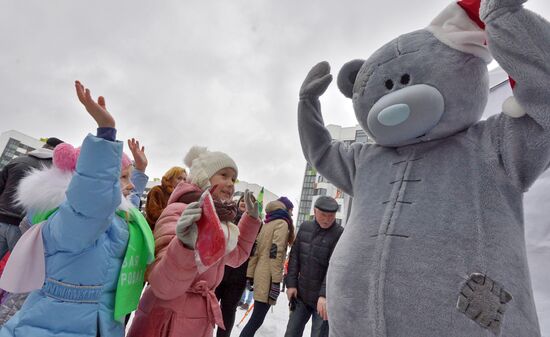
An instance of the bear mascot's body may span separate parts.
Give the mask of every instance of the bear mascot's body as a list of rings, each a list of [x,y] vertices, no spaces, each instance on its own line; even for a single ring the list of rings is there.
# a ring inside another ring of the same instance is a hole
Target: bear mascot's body
[[[328,63],[320,63],[311,70],[301,88],[298,118],[301,143],[306,158],[317,171],[355,199],[344,232],[332,256],[327,279],[328,307],[331,337],[479,337],[483,336],[530,337],[540,336],[525,250],[522,197],[524,193],[550,164],[550,24],[539,16],[523,8],[523,0],[464,0],[452,4],[425,29],[403,35],[385,45],[367,60],[357,60],[347,63],[338,76],[339,90],[352,99],[358,122],[377,144],[347,144],[333,141],[323,122],[319,99],[332,80]],[[505,102],[502,113],[480,122],[489,93],[487,64],[492,55],[515,82],[514,96]]]

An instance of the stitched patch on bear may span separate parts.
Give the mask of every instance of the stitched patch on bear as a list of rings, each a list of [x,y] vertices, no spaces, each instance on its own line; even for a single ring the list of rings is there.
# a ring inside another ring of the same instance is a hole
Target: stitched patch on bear
[[[500,335],[501,324],[504,318],[504,314],[506,310],[507,303],[511,301],[512,297],[510,293],[503,289],[502,285],[485,275],[478,273],[473,273],[463,286],[459,295],[457,305],[457,309],[482,327],[488,330],[497,336]]]

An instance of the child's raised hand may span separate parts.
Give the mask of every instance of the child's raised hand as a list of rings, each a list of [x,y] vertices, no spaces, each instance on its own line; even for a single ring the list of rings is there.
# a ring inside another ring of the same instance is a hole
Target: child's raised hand
[[[132,139],[128,139],[128,145],[132,153],[135,165],[135,168],[140,171],[144,172],[148,164],[148,161],[144,151],[144,146],[140,147],[140,145],[139,141],[133,138]]]
[[[250,216],[257,219],[259,218],[259,213],[258,202],[257,200],[253,200],[252,192],[251,192],[247,189],[244,194],[244,198],[246,211],[248,214]]]
[[[92,99],[91,94],[89,89],[84,87],[79,81],[75,81],[75,86],[77,95],[79,100],[84,106],[88,112],[94,119],[97,123],[99,127],[106,127],[115,128],[115,121],[111,114],[107,111],[104,97],[99,96],[97,102]]]

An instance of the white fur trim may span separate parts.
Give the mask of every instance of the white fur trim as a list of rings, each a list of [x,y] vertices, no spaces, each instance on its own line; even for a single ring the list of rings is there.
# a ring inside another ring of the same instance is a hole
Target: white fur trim
[[[480,57],[487,63],[492,62],[492,57],[486,43],[487,38],[485,31],[480,28],[468,15],[464,9],[454,2],[443,10],[431,23],[427,28],[439,40],[443,43],[454,49]]]
[[[502,107],[503,111],[503,113],[513,118],[519,118],[525,115],[526,114],[525,110],[521,107],[517,101],[514,96],[509,96],[504,102]]]
[[[118,210],[121,210],[127,212],[131,209],[129,208],[133,208],[135,207],[128,198],[124,197],[124,195],[121,195],[121,202],[119,206],[118,205]]]
[[[54,166],[44,168],[30,170],[26,177],[22,179],[18,187],[16,195],[16,200],[17,204],[23,207],[27,211],[44,212],[60,206],[66,199],[65,194],[73,175],[72,172],[61,170]],[[118,209],[128,212],[130,208],[135,207],[128,199],[121,195],[121,203]]]
[[[224,222],[226,223],[222,223],[222,228],[224,232],[224,235],[226,239],[226,248],[225,252],[226,256],[228,254],[236,248],[238,242],[238,238],[240,233],[238,226],[237,226],[231,222]]]
[[[68,187],[72,177],[72,172],[63,171],[53,166],[48,168],[36,169],[31,170],[27,176],[22,179],[18,187],[16,197],[17,203],[27,211],[31,210],[40,212],[47,211],[59,206],[65,199],[65,192]]]

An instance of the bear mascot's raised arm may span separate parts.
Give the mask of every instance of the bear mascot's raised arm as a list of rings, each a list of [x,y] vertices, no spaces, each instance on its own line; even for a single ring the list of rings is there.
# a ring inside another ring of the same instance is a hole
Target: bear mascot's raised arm
[[[376,144],[346,144],[332,140],[323,122],[319,99],[333,79],[327,62],[319,63],[310,71],[301,88],[298,116],[301,143],[306,158],[319,173],[354,198],[349,220],[330,261],[327,289],[331,337],[537,337],[540,332],[533,298],[525,248],[522,198],[524,193],[550,165],[550,24],[541,17],[523,8],[524,0],[465,0],[450,4],[427,28],[403,35],[386,44],[366,60],[355,60],[346,64],[338,75],[338,88],[352,100],[358,122]],[[513,80],[513,96],[503,104],[503,113],[480,122],[489,93],[487,64],[493,56]]]

